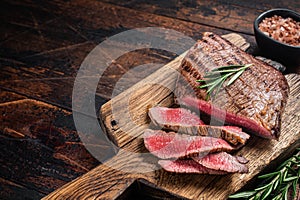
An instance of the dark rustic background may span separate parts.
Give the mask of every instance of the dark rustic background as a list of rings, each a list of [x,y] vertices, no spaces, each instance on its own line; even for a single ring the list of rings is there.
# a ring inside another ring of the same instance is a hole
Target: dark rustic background
[[[99,164],[98,160],[91,156],[82,144],[74,126],[71,107],[72,91],[74,80],[81,63],[85,57],[95,46],[108,37],[126,30],[142,27],[157,26],[177,30],[195,39],[200,38],[203,31],[210,31],[220,34],[235,32],[241,34],[251,44],[250,53],[260,54],[256,46],[252,28],[255,17],[265,10],[280,7],[289,8],[300,12],[300,0],[283,0],[279,1],[259,0],[245,0],[185,1],[131,0],[127,1],[107,0],[90,1],[84,0],[65,1],[15,0],[1,0],[0,7],[0,119],[0,199],[39,199],[64,184],[87,172]],[[167,63],[174,58],[174,54],[157,50],[145,49],[129,53],[121,57],[112,64],[99,83],[96,99],[98,108],[104,103],[110,99],[115,83],[130,69],[136,66],[147,63]],[[103,140],[95,146],[101,158],[109,158],[113,151],[107,141]],[[293,68],[286,72],[300,72],[300,68]],[[133,84],[139,79],[130,79],[126,81]],[[139,77],[144,77],[142,72]]]

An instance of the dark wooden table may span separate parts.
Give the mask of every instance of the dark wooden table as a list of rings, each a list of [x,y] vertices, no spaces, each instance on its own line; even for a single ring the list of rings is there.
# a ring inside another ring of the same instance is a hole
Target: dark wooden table
[[[128,1],[106,0],[92,1],[78,0],[72,1],[4,0],[0,2],[0,63],[1,67],[0,76],[0,183],[0,199],[39,199],[65,184],[96,167],[101,162],[86,150],[85,145],[89,144],[93,146],[101,161],[109,158],[114,154],[114,150],[105,137],[95,143],[95,137],[87,138],[84,146],[73,123],[72,100],[72,93],[75,77],[83,60],[93,48],[112,35],[131,29],[145,27],[163,27],[175,30],[195,39],[200,38],[203,31],[210,31],[220,34],[235,32],[243,36],[251,45],[249,52],[257,55],[261,54],[256,47],[252,26],[254,18],[266,9],[281,7],[288,8],[300,12],[300,0],[289,0],[275,1],[263,0],[257,1],[247,0],[185,1]],[[177,56],[173,53],[152,49],[141,49],[124,55],[113,62],[107,69],[99,82],[96,95],[96,110],[110,99],[118,81],[128,70],[140,65],[148,63],[167,63]],[[127,82],[133,84],[146,74],[141,73],[138,79],[128,79]],[[300,68],[289,69],[286,73],[295,72],[300,74]],[[95,129],[91,127],[88,131],[92,134]]]

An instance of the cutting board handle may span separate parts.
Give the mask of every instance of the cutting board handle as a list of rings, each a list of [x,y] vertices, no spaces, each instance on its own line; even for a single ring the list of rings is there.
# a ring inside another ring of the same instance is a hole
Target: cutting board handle
[[[135,181],[136,177],[132,174],[125,173],[119,170],[114,169],[110,167],[105,164],[101,164],[86,174],[65,185],[57,190],[51,193],[47,196],[42,199],[45,200],[51,200],[74,199],[116,199],[128,189]],[[117,162],[113,159],[107,162]]]

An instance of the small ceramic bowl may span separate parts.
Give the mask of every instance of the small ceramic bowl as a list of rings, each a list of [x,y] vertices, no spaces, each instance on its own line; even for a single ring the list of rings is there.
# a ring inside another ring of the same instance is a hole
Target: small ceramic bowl
[[[265,56],[266,56],[272,59],[280,62],[288,66],[300,66],[300,46],[294,46],[280,42],[276,40],[265,34],[258,28],[263,19],[277,15],[286,18],[290,17],[291,18],[297,22],[300,22],[300,14],[294,11],[286,9],[273,9],[265,12],[260,15],[255,19],[254,24],[254,31],[257,44],[259,48]]]

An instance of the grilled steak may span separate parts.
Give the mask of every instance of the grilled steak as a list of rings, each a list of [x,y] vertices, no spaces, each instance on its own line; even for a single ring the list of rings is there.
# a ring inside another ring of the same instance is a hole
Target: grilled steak
[[[205,155],[212,152],[226,151],[230,151],[234,149],[231,145],[228,144],[225,140],[217,138],[197,136],[183,135],[177,133],[171,132],[168,133],[161,130],[156,130],[146,129],[144,132],[144,142],[145,146],[151,153],[160,158],[164,159],[177,158],[188,157],[192,156]]]
[[[203,166],[197,162],[193,160],[187,159],[189,160],[159,160],[158,162],[161,167],[167,171],[171,172],[182,173],[188,173],[207,174],[212,174],[217,175],[226,174],[226,172],[218,170],[210,169]]]
[[[193,106],[201,111],[213,116],[221,121],[225,119],[226,123],[243,127],[249,131],[266,138],[275,138],[279,136],[281,120],[281,116],[287,101],[289,89],[285,77],[276,69],[246,53],[220,37],[212,33],[204,33],[202,40],[198,41],[189,51],[185,57],[181,65],[181,76],[178,78],[175,93],[177,103],[182,103]],[[208,102],[202,101],[197,101],[196,99],[206,100],[207,96],[206,89],[198,89],[199,83],[195,81],[203,78],[205,73],[221,66],[234,65],[244,65],[247,64],[254,64],[245,70],[234,83],[222,89],[213,99]]]
[[[236,145],[240,143],[240,144],[244,144],[249,139],[249,135],[243,132],[241,128],[237,127],[229,126],[215,126],[203,125],[203,123],[197,115],[184,108],[174,108],[158,107],[154,107],[149,110],[149,115],[151,119],[154,124],[161,127],[165,129],[192,135],[210,136],[212,137],[221,138],[232,144]]]
[[[244,164],[248,162],[245,158],[241,157],[236,157],[229,154],[225,152],[220,152],[218,153],[208,154],[202,158],[200,157],[193,157],[193,161],[194,160],[203,166],[210,169],[219,170],[228,172],[233,173],[239,172],[240,173],[247,173],[248,171],[248,167]]]

